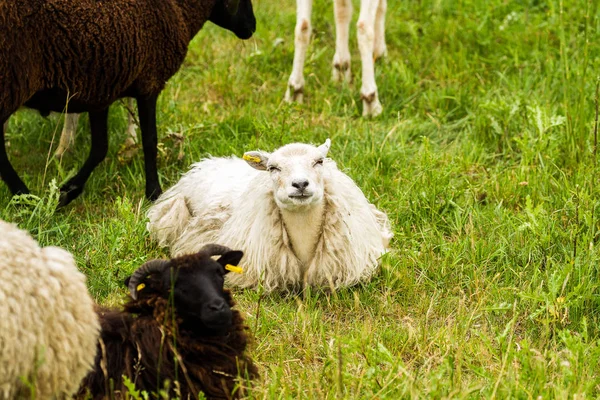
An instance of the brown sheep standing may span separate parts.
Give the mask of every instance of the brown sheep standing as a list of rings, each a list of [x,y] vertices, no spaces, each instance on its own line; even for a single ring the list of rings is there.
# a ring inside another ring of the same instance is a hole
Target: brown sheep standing
[[[184,399],[197,399],[200,392],[212,399],[226,399],[239,396],[241,391],[236,385],[236,378],[256,378],[257,370],[245,351],[248,342],[247,329],[238,310],[231,310],[234,304],[229,291],[223,287],[227,264],[236,266],[244,254],[240,251],[233,251],[223,246],[207,245],[196,254],[183,256],[169,260],[154,260],[143,265],[128,280],[131,298],[122,311],[100,308],[98,312],[101,325],[101,339],[99,343],[94,370],[83,380],[77,399],[104,399],[128,391],[123,384],[122,375],[135,384],[137,390],[144,390],[153,397],[164,385],[166,380],[170,381],[169,397]],[[212,259],[213,255],[221,255],[216,261]]]
[[[156,112],[156,100],[169,78],[178,71],[186,55],[188,44],[207,20],[233,32],[242,39],[250,38],[255,29],[255,19],[250,0],[11,0],[0,2],[0,127],[22,105],[39,110],[44,116],[51,111],[63,112],[68,104],[68,111],[76,113],[89,112],[92,137],[90,154],[80,171],[61,188],[61,205],[66,205],[80,194],[93,169],[105,158],[108,147],[107,119],[109,105],[119,98],[132,97],[137,100],[145,162],[146,197],[154,201],[161,193],[156,164],[157,149]],[[3,127],[0,138],[0,175],[14,195],[30,192],[11,165],[6,151]]]

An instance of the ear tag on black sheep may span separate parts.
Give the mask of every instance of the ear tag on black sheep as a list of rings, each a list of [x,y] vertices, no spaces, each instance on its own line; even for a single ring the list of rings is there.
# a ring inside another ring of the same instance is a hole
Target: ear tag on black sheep
[[[136,289],[138,292],[145,288],[145,284],[144,283],[140,283],[137,287]]]
[[[243,273],[243,269],[241,267],[230,265],[232,264],[227,264],[225,267],[226,270],[239,274],[241,274]]]

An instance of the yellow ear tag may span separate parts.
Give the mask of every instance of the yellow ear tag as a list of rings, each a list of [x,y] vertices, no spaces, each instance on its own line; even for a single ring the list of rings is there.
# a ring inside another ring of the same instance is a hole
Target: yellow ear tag
[[[243,269],[241,267],[235,266],[228,264],[225,267],[225,269],[235,273],[241,274],[243,273]]]
[[[145,289],[145,285],[146,284],[142,283],[138,285],[136,289],[137,291],[141,291],[144,287]]]
[[[244,160],[249,161],[256,163],[260,163],[261,161],[262,160],[258,157],[245,154],[244,153],[243,158]]]

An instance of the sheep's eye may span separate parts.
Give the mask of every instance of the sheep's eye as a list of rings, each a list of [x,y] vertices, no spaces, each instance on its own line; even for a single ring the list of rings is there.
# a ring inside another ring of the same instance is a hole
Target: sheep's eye
[[[270,164],[267,168],[267,171],[271,172],[276,171],[281,171],[281,169],[279,167],[271,165]]]
[[[314,164],[314,166],[321,165],[323,165],[323,161],[325,160],[322,159],[317,160]]]

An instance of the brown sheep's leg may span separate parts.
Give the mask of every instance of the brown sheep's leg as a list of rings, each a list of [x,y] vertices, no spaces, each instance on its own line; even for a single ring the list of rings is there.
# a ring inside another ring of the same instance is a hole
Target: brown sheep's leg
[[[108,132],[107,127],[108,111],[108,107],[99,111],[89,112],[92,141],[90,151],[88,158],[77,174],[66,183],[60,190],[61,192],[59,206],[65,206],[80,195],[83,190],[85,184],[95,167],[105,158],[108,148]]]
[[[148,96],[141,96],[137,98],[138,111],[140,126],[142,137],[142,142],[144,154],[146,182],[146,195],[147,199],[153,201],[157,199],[162,192],[158,178],[157,167],[157,138],[156,115],[156,109],[157,95],[152,95]]]
[[[1,116],[0,121],[0,163],[0,175],[9,188],[9,189],[13,195],[28,194],[29,190],[22,180],[21,180],[9,161],[6,150],[5,139],[5,134],[6,122],[10,114],[6,116]]]

